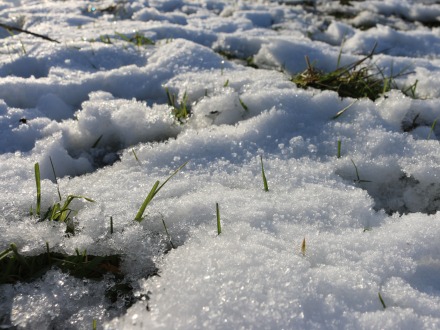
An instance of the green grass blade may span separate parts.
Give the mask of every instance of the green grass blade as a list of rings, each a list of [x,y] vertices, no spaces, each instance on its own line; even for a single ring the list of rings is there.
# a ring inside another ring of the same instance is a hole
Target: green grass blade
[[[306,241],[305,236],[304,238],[301,245],[301,252],[304,257],[306,254]]]
[[[49,158],[51,165],[54,176],[55,181],[57,186],[57,190],[59,198],[60,202],[62,198],[61,195],[58,182],[57,179],[56,173],[55,170],[52,159],[49,155]]]
[[[367,183],[372,181],[367,180],[364,180],[360,179],[360,178],[357,166],[356,165],[352,159],[350,159],[355,169],[356,175],[357,178],[354,181],[354,182],[359,183],[364,183],[362,182]]]
[[[165,184],[174,176],[184,167],[188,164],[189,161],[187,161],[183,164],[170,175],[162,184],[163,185],[160,185],[156,192],[156,193],[160,191]]]
[[[137,214],[134,219],[136,221],[141,222],[145,210],[148,205],[154,197],[158,190],[158,187],[160,183],[160,181],[156,181],[146,198],[140,208]]]
[[[171,95],[169,91],[168,87],[165,87],[165,89],[167,97],[168,104],[169,106],[173,106],[173,108],[175,104],[174,100],[174,97],[172,96]]]
[[[96,148],[101,140],[103,136],[103,134],[101,134],[93,144],[91,148]]]
[[[142,221],[142,217],[145,210],[148,205],[155,196],[171,178],[175,175],[185,166],[186,166],[189,161],[187,161],[174,171],[159,187],[160,181],[156,181],[156,182],[141,206],[134,220],[140,222]]]
[[[46,245],[47,259],[49,264],[51,264],[51,259],[49,246],[49,242],[46,241]]]
[[[262,156],[260,154],[260,158],[261,166],[262,176],[264,187],[264,191],[269,191],[267,179],[266,178],[264,169]]]
[[[176,248],[172,242],[171,237],[169,233],[165,222],[162,216],[162,222],[167,236],[170,244],[173,249],[177,249]]]
[[[1,260],[9,255],[12,251],[11,247],[7,249],[6,249],[0,253],[0,260]]]
[[[360,179],[358,169],[356,165],[352,159],[350,159],[355,169],[355,171],[357,179],[354,181],[358,181],[359,183]]]
[[[132,148],[132,152],[134,156],[134,157],[139,164],[140,165],[142,165],[134,149],[135,148]]]
[[[337,158],[340,158],[341,156],[341,142],[340,138],[337,142]]]
[[[221,224],[220,215],[219,206],[217,202],[216,205],[216,212],[217,226],[217,230],[219,236],[221,233]]]
[[[241,98],[239,98],[240,105],[242,106],[242,107],[246,112],[249,111],[248,106],[243,102]]]
[[[387,307],[380,293],[381,292],[378,292],[378,296],[381,303],[384,309],[388,308]]]
[[[35,163],[34,168],[36,184],[37,195],[37,199],[36,212],[37,217],[40,217],[41,209],[41,183],[40,174],[39,163]]]
[[[433,122],[431,126],[430,131],[427,138],[428,140],[430,139],[432,134],[434,130],[436,125],[439,118],[438,116]]]
[[[115,34],[121,38],[123,40],[127,42],[131,42],[130,38],[129,38],[125,35],[121,33],[115,31]]]

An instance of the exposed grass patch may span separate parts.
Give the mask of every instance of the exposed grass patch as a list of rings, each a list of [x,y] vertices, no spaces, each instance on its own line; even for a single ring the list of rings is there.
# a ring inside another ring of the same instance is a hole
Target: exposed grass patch
[[[155,45],[155,42],[151,39],[147,37],[146,37],[139,32],[136,32],[132,35],[128,35],[120,33],[115,31],[114,34],[115,32],[116,37],[114,36],[110,37],[109,35],[103,35],[99,36],[99,41],[100,41],[106,44],[115,44],[115,41],[123,41],[131,44],[137,47],[152,45]]]
[[[335,70],[328,73],[318,69],[315,65],[311,63],[307,55],[305,58],[307,67],[304,72],[294,75],[291,79],[298,87],[306,89],[310,87],[322,90],[329,90],[337,92],[340,97],[349,97],[357,99],[366,97],[374,101],[389,90],[398,88],[394,81],[398,77],[408,73],[402,72],[398,74],[386,77],[380,69],[364,64],[367,60],[371,60],[374,54],[376,45],[370,53],[358,61],[342,67],[337,66]],[[417,85],[416,82],[409,90],[415,97],[415,89]]]
[[[116,275],[120,274],[119,266],[121,259],[119,255],[100,256],[90,255],[85,251],[81,253],[77,250],[75,255],[70,255],[54,252],[50,252],[48,248],[46,252],[35,256],[24,256],[19,253],[16,245],[12,242],[9,248],[0,253],[0,284],[12,284],[21,281],[31,281],[40,277],[51,268],[55,266],[64,272],[68,273],[72,276],[79,278],[97,279],[101,279],[105,273],[112,273]]]
[[[226,59],[232,61],[234,61],[246,66],[251,67],[258,69],[259,67],[255,64],[252,56],[246,57],[241,57],[235,53],[229,51],[221,50],[217,50],[217,53]]]
[[[124,275],[120,270],[121,256],[117,255],[98,256],[89,254],[85,251],[81,252],[77,249],[75,254],[71,255],[49,251],[48,243],[46,243],[46,252],[38,255],[30,256],[25,256],[19,253],[16,245],[11,242],[10,247],[0,253],[0,285],[5,284],[14,284],[18,282],[30,282],[39,278],[52,268],[57,268],[63,272],[80,279],[88,279],[96,281],[102,280],[106,274],[110,274],[108,286],[105,292],[105,296],[110,303],[114,304],[118,302],[118,308],[121,308],[121,301],[125,308],[128,308],[138,300],[149,300],[148,295],[142,295],[139,297],[135,297],[132,285],[125,279]],[[157,269],[155,268],[149,271],[146,277],[157,275]]]
[[[136,46],[139,47],[147,45],[155,45],[154,41],[149,38],[145,37],[145,36],[138,32],[135,32],[132,36],[128,36],[121,33],[115,32],[115,34],[121,38],[121,40],[131,43]]]

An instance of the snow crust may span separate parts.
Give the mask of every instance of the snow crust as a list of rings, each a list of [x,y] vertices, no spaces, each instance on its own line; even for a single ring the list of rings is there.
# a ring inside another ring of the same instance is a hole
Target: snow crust
[[[440,75],[438,14],[440,6],[433,1],[352,1],[351,17],[339,22],[331,14],[340,2],[315,2],[314,10],[291,1],[218,1],[204,0],[130,1],[117,5],[110,1],[16,1],[0,3],[0,21],[60,40],[60,44],[22,33],[1,33],[0,96],[0,253],[13,242],[25,256],[45,253],[46,241],[53,251],[74,254],[76,249],[97,255],[122,254],[121,272],[132,286],[136,301],[128,310],[120,300],[113,304],[105,297],[113,276],[100,281],[77,279],[54,268],[34,282],[0,285],[0,327],[26,329],[90,329],[93,319],[104,329],[294,329],[349,328],[432,329],[440,327],[440,242],[440,157],[439,153]],[[288,78],[306,69],[305,55],[322,70],[330,70],[354,62],[370,53],[377,41],[373,62],[385,75],[406,72],[395,80],[399,88],[408,88],[417,81],[414,100],[395,89],[375,101],[342,99],[335,92],[298,89]],[[52,160],[62,196],[81,195],[96,201],[74,200],[76,234],[67,238],[64,223],[39,221],[28,213],[36,204],[34,162],[41,164],[43,211],[58,200]],[[187,160],[188,164],[168,182],[148,207],[141,224],[132,220],[156,180],[162,181]],[[175,120],[164,88],[180,102],[186,97],[192,114],[183,125]],[[154,41],[155,45],[137,46],[121,39],[120,33],[130,38],[137,33]],[[223,233],[217,235],[215,203],[219,203]],[[260,155],[270,189],[263,191]],[[349,105],[348,110],[335,121],[331,117]],[[244,65],[248,57],[259,69]],[[337,158],[337,142],[341,141],[341,158]],[[360,29],[359,24],[375,24],[369,29]],[[114,222],[114,233],[110,235],[110,216]]]

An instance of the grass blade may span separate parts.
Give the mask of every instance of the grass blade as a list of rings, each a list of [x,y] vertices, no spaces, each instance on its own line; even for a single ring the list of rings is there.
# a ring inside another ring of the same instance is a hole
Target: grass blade
[[[378,292],[378,296],[381,303],[384,309],[388,308],[387,307],[380,293],[381,292]]]
[[[55,170],[52,159],[49,155],[49,158],[51,165],[54,176],[55,182],[57,186],[57,193],[58,191],[59,200],[61,201],[62,198],[61,195],[58,182],[57,179],[57,178]]]
[[[239,98],[240,105],[241,105],[243,109],[247,112],[249,111],[248,106],[243,102],[241,98]]]
[[[161,190],[163,186],[174,176],[184,167],[188,164],[189,161],[188,161],[183,164],[170,175],[162,184],[163,185],[160,185],[156,192],[156,193],[159,192],[160,188]]]
[[[360,179],[360,178],[357,166],[356,165],[352,159],[350,159],[355,169],[357,179],[356,179],[353,181],[357,183],[366,182],[372,182],[368,180],[364,180]]]
[[[266,178],[264,169],[262,156],[260,154],[260,158],[261,166],[262,176],[264,187],[264,191],[269,191],[267,180]]]
[[[171,178],[175,175],[185,166],[186,166],[189,161],[188,161],[183,164],[177,169],[159,186],[160,182],[161,181],[156,181],[156,182],[150,191],[148,195],[141,206],[134,220],[140,222],[142,221],[142,217],[145,210],[148,205],[155,196]]]
[[[341,142],[340,138],[337,142],[337,158],[340,158],[341,156]]]
[[[0,261],[7,256],[12,252],[12,248],[11,247],[7,249],[6,249],[0,253]]]
[[[134,157],[139,164],[139,165],[143,165],[142,164],[139,159],[134,149],[135,148],[132,148],[132,152],[134,156]]]
[[[301,245],[301,252],[304,257],[306,254],[306,241],[305,236],[304,238]]]
[[[37,197],[36,214],[38,218],[40,217],[41,209],[41,183],[40,174],[39,163],[37,162],[34,167],[35,176],[37,193]]]
[[[433,122],[431,126],[429,134],[427,138],[428,140],[430,139],[432,134],[434,130],[436,125],[439,118],[438,116]]]
[[[353,105],[356,103],[357,99],[355,100],[347,106],[345,107],[341,110],[336,113],[337,114],[332,117],[332,120],[334,120],[338,118]]]
[[[140,222],[142,221],[143,214],[146,208],[151,201],[154,197],[158,190],[158,187],[160,183],[160,181],[156,181],[146,198],[140,208],[134,220]]]
[[[174,108],[175,102],[174,98],[169,91],[168,87],[165,87],[165,89],[167,97],[168,104],[169,106],[173,106]]]
[[[219,236],[221,233],[221,226],[220,215],[219,206],[217,202],[216,205],[216,210],[217,226],[217,230]]]
[[[165,222],[162,216],[162,222],[167,236],[170,244],[173,249],[177,249],[176,248],[172,242],[171,237],[169,233]]]
[[[96,148],[101,140],[103,136],[103,134],[101,134],[93,144],[91,148]]]

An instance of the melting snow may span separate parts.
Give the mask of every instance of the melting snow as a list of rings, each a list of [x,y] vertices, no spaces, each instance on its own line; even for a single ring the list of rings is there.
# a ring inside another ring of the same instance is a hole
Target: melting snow
[[[76,249],[97,255],[122,254],[120,270],[133,290],[129,298],[122,293],[112,302],[108,297],[111,275],[100,281],[77,279],[53,268],[34,281],[0,285],[0,327],[27,329],[91,329],[93,319],[105,329],[227,329],[250,328],[272,329],[359,328],[427,329],[440,328],[440,216],[440,183],[439,126],[435,124],[440,116],[439,4],[434,1],[351,1],[351,7],[332,2],[311,1],[312,8],[297,1],[237,1],[185,0],[149,1],[16,1],[0,3],[0,22],[56,39],[58,44],[24,33],[0,31],[0,190],[0,251],[15,243],[23,255],[44,254],[47,242],[52,250],[73,255]],[[323,70],[335,70],[342,45],[341,66],[365,57],[377,42],[373,63],[386,75],[406,72],[395,81],[402,90],[417,82],[414,100],[395,89],[375,101],[342,99],[334,92],[298,89],[288,78],[306,68],[305,55]],[[28,212],[37,203],[33,163],[39,162],[42,173],[42,210],[59,200],[50,158],[55,168],[61,193],[91,197],[96,203],[74,200],[76,234],[67,238],[64,224],[34,219]],[[190,162],[168,182],[148,206],[141,224],[132,220],[156,180],[163,181],[186,160]],[[182,124],[174,120],[165,89],[180,103],[186,96],[192,115]],[[156,44],[137,46],[122,39],[136,37],[136,32]],[[260,156],[263,160],[270,191],[263,191]],[[220,206],[222,233],[217,235],[215,204]],[[331,117],[352,103],[351,107],[335,121]],[[337,158],[337,142],[341,141],[341,158]],[[114,223],[114,233],[110,235],[110,216]]]

